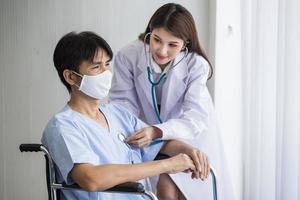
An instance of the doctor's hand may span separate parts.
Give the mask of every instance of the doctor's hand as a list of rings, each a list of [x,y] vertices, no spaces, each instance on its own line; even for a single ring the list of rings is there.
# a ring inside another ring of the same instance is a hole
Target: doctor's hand
[[[135,147],[139,147],[140,148],[149,145],[152,141],[154,139],[163,137],[162,136],[162,132],[159,128],[152,126],[150,127],[148,127],[141,129],[130,136],[125,140],[127,143]]]
[[[203,180],[207,178],[209,178],[208,177],[210,170],[210,166],[209,162],[208,157],[205,153],[196,148],[192,147],[189,147],[185,152],[193,161],[193,162],[195,165],[195,170],[192,171],[192,178],[196,178],[197,179],[199,178]]]

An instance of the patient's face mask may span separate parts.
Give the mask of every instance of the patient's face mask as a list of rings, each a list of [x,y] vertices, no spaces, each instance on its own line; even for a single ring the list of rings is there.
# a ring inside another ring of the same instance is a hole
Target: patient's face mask
[[[82,77],[81,83],[79,87],[78,85],[80,91],[81,91],[87,95],[94,98],[99,100],[103,99],[108,96],[109,90],[111,87],[112,78],[112,74],[110,70],[108,70],[96,75],[82,75],[74,71],[71,71],[75,74],[81,77]]]

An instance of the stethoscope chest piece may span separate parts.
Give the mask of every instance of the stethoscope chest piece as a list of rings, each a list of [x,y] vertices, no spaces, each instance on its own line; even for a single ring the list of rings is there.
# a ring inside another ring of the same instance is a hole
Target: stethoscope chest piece
[[[123,133],[119,132],[117,135],[118,139],[123,142],[125,143],[126,138]]]

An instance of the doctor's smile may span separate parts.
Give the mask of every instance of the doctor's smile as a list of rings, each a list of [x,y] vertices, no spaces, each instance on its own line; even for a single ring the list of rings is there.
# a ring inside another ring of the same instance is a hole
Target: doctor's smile
[[[159,60],[163,60],[168,58],[168,56],[162,56],[158,54],[155,54],[158,59]]]

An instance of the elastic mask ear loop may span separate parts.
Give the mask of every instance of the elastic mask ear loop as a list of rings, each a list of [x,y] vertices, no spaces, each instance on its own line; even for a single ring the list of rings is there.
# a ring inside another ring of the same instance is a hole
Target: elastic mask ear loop
[[[71,72],[80,77],[83,79],[83,75],[80,74],[72,70],[71,71]],[[81,87],[76,84],[73,85],[77,86],[79,88]]]

